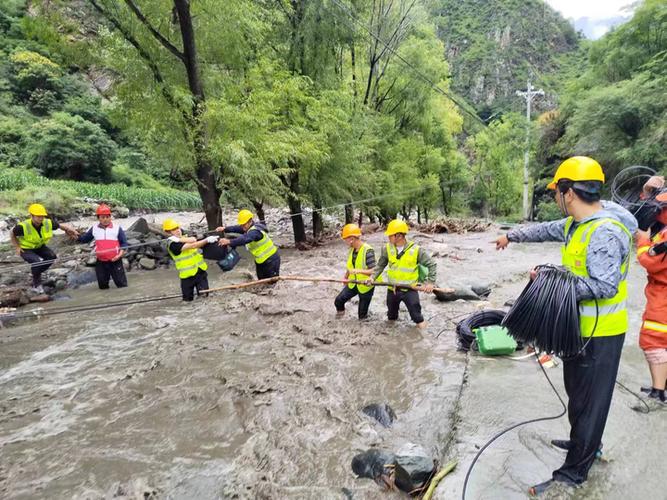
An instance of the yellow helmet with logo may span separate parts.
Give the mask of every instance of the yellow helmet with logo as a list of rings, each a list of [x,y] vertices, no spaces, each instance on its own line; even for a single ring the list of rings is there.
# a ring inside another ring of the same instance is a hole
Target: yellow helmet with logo
[[[40,204],[36,203],[34,203],[29,206],[28,210],[30,215],[37,216],[46,216],[48,215],[46,210],[44,206]]]
[[[409,230],[407,223],[401,220],[395,219],[390,221],[384,234],[388,236],[394,235],[400,233],[407,234]]]
[[[562,162],[558,168],[555,174],[552,182],[547,185],[547,189],[555,190],[557,185],[560,180],[565,179],[576,181],[598,181],[605,182],[605,177],[602,168],[598,162],[591,158],[583,156],[574,156]]]
[[[180,227],[180,225],[173,219],[169,218],[164,221],[162,226],[164,231],[171,231],[176,229]]]
[[[237,218],[237,224],[241,225],[245,224],[249,221],[254,217],[252,212],[248,210],[244,209],[239,211]]]
[[[360,237],[362,234],[361,230],[357,224],[351,223],[345,225],[342,230],[342,240],[353,236]]]

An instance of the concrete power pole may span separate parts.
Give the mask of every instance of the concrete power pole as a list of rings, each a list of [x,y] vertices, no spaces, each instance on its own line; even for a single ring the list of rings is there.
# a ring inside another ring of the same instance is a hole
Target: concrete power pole
[[[523,220],[529,220],[531,215],[531,209],[528,198],[529,190],[529,169],[530,131],[531,105],[533,98],[537,96],[544,96],[544,91],[541,89],[535,90],[532,86],[528,79],[526,91],[516,91],[516,95],[522,97],[526,100],[526,117],[527,121],[526,138],[526,148],[524,154],[524,170],[523,193]]]

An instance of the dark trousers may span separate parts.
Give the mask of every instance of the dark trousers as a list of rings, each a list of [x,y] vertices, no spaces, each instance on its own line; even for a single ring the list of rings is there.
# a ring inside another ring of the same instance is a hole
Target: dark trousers
[[[197,273],[193,276],[181,280],[181,287],[183,299],[185,301],[193,301],[195,288],[197,291],[197,295],[201,296],[203,290],[208,290],[209,286],[207,276],[207,272],[200,269],[198,269]],[[206,296],[209,294],[204,294],[202,295]]]
[[[565,389],[569,399],[568,406],[568,418],[571,426],[570,437],[572,447],[568,452],[564,464],[553,473],[553,479],[579,484],[585,481],[600,446],[610,407],[620,360],[625,334],[607,337],[593,337],[582,354],[571,360],[564,360],[563,367]]]
[[[275,254],[262,264],[256,264],[256,270],[258,279],[264,279],[279,276],[280,268],[280,263],[281,263],[279,254]]]
[[[127,280],[122,260],[122,258],[114,262],[110,261],[96,261],[95,270],[99,288],[102,289],[108,289],[110,279],[111,277],[117,288],[127,287]]]
[[[359,296],[358,311],[358,318],[363,319],[367,317],[370,305],[375,289],[371,288],[367,293],[360,293],[357,286],[350,288],[346,285],[337,296],[334,302],[337,311],[341,312],[345,310],[345,304],[357,295]]]
[[[26,250],[22,250],[21,256],[27,263],[34,264],[44,261],[51,261],[45,263],[31,266],[33,286],[39,286],[41,283],[41,274],[47,270],[53,263],[57,256],[48,246],[45,245],[36,249]]]
[[[417,324],[423,322],[424,320],[421,310],[419,295],[416,290],[402,289],[398,289],[394,291],[390,290],[387,291],[387,315],[389,320],[394,320],[398,319],[400,302],[403,302],[406,306],[412,320]]]

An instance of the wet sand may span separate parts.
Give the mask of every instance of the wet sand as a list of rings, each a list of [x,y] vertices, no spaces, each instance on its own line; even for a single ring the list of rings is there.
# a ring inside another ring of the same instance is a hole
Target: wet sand
[[[494,433],[517,420],[558,413],[561,408],[533,360],[490,359],[456,352],[453,318],[482,306],[497,307],[520,293],[532,265],[558,261],[558,245],[514,245],[498,254],[489,243],[496,232],[414,238],[437,255],[440,285],[495,281],[489,303],[469,302],[439,303],[432,297],[421,296],[428,329],[422,332],[413,327],[404,308],[396,326],[385,323],[385,291],[378,288],[371,307],[372,321],[357,322],[355,301],[343,319],[336,319],[333,304],[339,285],[283,282],[269,288],[222,293],[188,305],[176,300],[49,317],[0,330],[0,496],[8,498],[346,498],[404,498],[404,494],[383,492],[372,480],[355,478],[349,466],[353,455],[374,446],[394,452],[407,442],[420,445],[443,462],[456,456],[460,466],[442,482],[434,498],[459,498],[466,469],[477,449]],[[662,414],[640,415],[627,408],[636,400],[617,390],[605,438],[605,455],[610,462],[594,466],[589,483],[575,495],[582,498],[658,498],[664,482],[658,477],[667,422]],[[564,456],[547,444],[550,438],[566,436],[568,422],[564,418],[515,430],[494,444],[480,460],[471,479],[468,498],[524,498],[527,487],[548,477]],[[129,274],[130,288],[104,292],[91,285],[64,292],[71,298],[45,307],[92,303],[179,292],[177,273],[173,269]],[[346,252],[343,242],[337,241],[308,252],[282,251],[284,275],[342,276]],[[630,281],[632,320],[619,378],[635,390],[649,378],[635,339],[643,302],[643,271],[635,264]],[[398,415],[393,427],[385,429],[359,412],[364,405],[387,401]],[[209,272],[211,287],[243,281],[252,267],[246,255],[237,269],[224,275],[212,265]],[[378,250],[385,237],[377,232],[368,239]],[[560,366],[548,371],[562,390]]]

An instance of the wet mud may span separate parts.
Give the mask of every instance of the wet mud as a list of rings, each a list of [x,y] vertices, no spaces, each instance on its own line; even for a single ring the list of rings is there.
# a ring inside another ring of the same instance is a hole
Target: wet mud
[[[403,308],[397,325],[385,322],[385,290],[377,289],[368,322],[356,320],[356,302],[349,304],[346,317],[337,320],[333,304],[339,285],[281,282],[268,288],[222,293],[188,305],[176,300],[47,317],[0,330],[0,498],[356,498],[405,498],[405,493],[383,491],[373,480],[357,478],[351,468],[352,457],[371,448],[396,451],[414,444],[442,463],[457,456],[460,466],[439,485],[434,498],[459,498],[466,469],[478,447],[500,428],[521,419],[558,413],[559,406],[534,362],[492,359],[456,352],[455,320],[482,307],[498,308],[521,291],[531,266],[558,259],[558,247],[517,245],[497,254],[489,242],[496,232],[414,238],[437,255],[439,284],[461,286],[495,282],[487,301],[438,302],[434,297],[421,297],[428,330],[417,331]],[[632,413],[633,397],[617,391],[605,440],[606,463],[596,465],[582,494],[589,498],[654,497],[663,484],[654,468],[662,459],[660,438],[667,430],[662,416]],[[471,479],[469,498],[525,498],[526,487],[545,479],[563,456],[549,446],[549,438],[565,437],[567,422],[563,420],[532,425],[503,437],[482,457]],[[67,291],[67,297],[44,308],[179,292],[174,269],[129,275],[129,289],[100,291],[94,284]],[[346,250],[341,241],[307,252],[283,251],[282,275],[342,276]],[[628,336],[620,378],[633,388],[649,378],[634,334]],[[212,287],[245,280],[253,267],[245,255],[236,270],[223,274],[211,266],[209,274]],[[643,303],[643,273],[635,265],[631,277],[632,329],[636,332]],[[388,403],[397,417],[387,428],[361,410],[372,403]],[[385,237],[377,232],[368,239],[378,249]],[[559,366],[548,371],[562,391]]]

